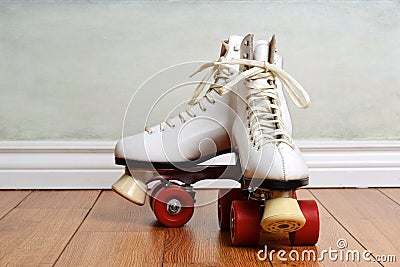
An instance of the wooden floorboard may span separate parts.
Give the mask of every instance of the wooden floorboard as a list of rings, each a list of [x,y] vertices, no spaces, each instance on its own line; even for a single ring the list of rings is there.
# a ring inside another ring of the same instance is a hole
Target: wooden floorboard
[[[329,250],[329,248],[333,249],[340,250],[337,245],[338,240],[342,239],[346,240],[347,244],[346,250],[352,250],[363,251],[364,249],[352,235],[331,215],[328,210],[325,209],[317,199],[320,217],[320,236],[319,241],[317,245],[317,249],[318,253],[322,253],[323,250]],[[372,266],[381,266],[377,263],[364,262],[352,261],[344,261],[334,260],[334,256],[332,261],[328,255],[325,255],[324,260],[319,262],[319,266]],[[310,192],[310,190],[299,190],[297,193],[299,199],[315,199],[313,195]]]
[[[17,208],[24,209],[90,209],[93,205],[98,196],[102,192],[99,190],[44,190],[40,191],[35,191],[26,198]]]
[[[371,251],[375,256],[380,255],[395,255],[398,261],[400,259],[400,240],[399,236],[400,228],[399,220],[400,216],[400,206],[376,189],[314,189],[311,191],[314,195],[336,220],[365,248]],[[398,263],[391,264],[385,261],[384,266],[398,266]]]
[[[74,237],[73,241],[68,246],[62,256],[55,266],[161,266],[162,262],[162,254],[164,239],[163,233],[159,232],[135,231],[137,232],[78,232]]]
[[[51,265],[55,262],[64,249],[68,242],[84,219],[90,208],[97,198],[99,191],[60,191],[56,192],[44,191],[34,191],[15,208],[0,220],[0,266],[29,266]],[[60,203],[57,201],[63,201],[66,203]]]
[[[399,262],[400,243],[398,238],[400,211],[400,189],[311,189],[298,191],[299,199],[311,199],[316,198],[319,206],[321,223],[320,239],[317,246],[288,247],[288,240],[271,241],[269,236],[263,233],[260,245],[255,247],[235,247],[231,245],[229,233],[219,231],[217,220],[217,190],[202,190],[197,192],[197,206],[193,218],[182,228],[164,228],[157,221],[147,203],[140,208],[111,191],[0,191],[0,230],[0,266],[166,266],[170,267],[197,266],[398,266],[398,264],[366,262],[331,260],[325,255],[325,261],[292,261],[282,262],[275,256],[270,260],[260,261],[257,257],[257,252],[267,244],[268,251],[284,249],[287,253],[295,249],[300,255],[304,252],[313,251],[318,255],[324,250],[337,249],[337,240],[344,239],[347,243],[347,247],[341,251],[358,251],[371,250],[374,255],[395,254]]]
[[[1,218],[20,203],[25,197],[31,193],[31,191],[24,191],[4,190],[0,190],[0,218]]]
[[[398,204],[400,205],[400,188],[384,188],[380,189],[377,189],[381,192],[388,197],[394,201]]]
[[[147,231],[160,230],[165,231],[164,227],[160,229],[160,225],[156,219],[148,205],[147,200],[144,206],[138,206],[128,201],[112,191],[103,191],[101,195],[90,213],[86,219],[84,224],[81,226],[80,231],[99,232],[128,232]]]
[[[56,266],[161,266],[166,229],[160,226],[147,205],[140,207],[128,201],[111,191],[103,191],[91,212],[86,219],[57,262]]]

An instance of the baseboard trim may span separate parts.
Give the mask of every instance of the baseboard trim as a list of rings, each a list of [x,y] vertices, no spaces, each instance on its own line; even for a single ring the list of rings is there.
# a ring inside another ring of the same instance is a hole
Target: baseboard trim
[[[103,141],[37,141],[33,142],[9,141],[0,141],[0,189],[110,189],[111,185],[123,172],[123,168],[113,165],[113,151],[115,142]],[[310,168],[310,187],[400,187],[400,141],[303,141],[298,143]],[[195,186],[203,188],[210,188],[229,187],[235,184],[224,180],[218,181],[203,181]]]

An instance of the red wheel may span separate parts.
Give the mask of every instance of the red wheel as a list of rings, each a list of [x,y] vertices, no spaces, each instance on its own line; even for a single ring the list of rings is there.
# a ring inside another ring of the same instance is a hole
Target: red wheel
[[[156,183],[153,187],[149,196],[149,204],[152,210],[153,210],[153,204],[155,195],[159,192],[159,190],[167,186],[160,182],[158,183]]]
[[[230,212],[232,201],[236,200],[240,200],[243,199],[242,190],[239,188],[234,188],[232,189],[223,189],[219,190],[218,197],[218,218],[220,230],[224,231],[225,230],[229,230],[230,226]]]
[[[260,234],[260,217],[259,206],[257,201],[251,200],[234,200],[232,203],[230,216],[231,218],[230,231],[232,244],[235,246],[258,245]]]
[[[161,189],[158,192],[154,197],[153,204],[153,211],[159,222],[168,227],[179,227],[183,225],[190,220],[193,214],[194,210],[194,201],[191,195],[186,191],[180,187],[175,185],[171,186],[168,186]]]
[[[292,245],[314,245],[317,243],[319,236],[320,223],[319,216],[318,208],[317,204],[315,200],[299,200],[298,202],[301,210],[303,214],[306,219],[306,223],[302,228],[297,231],[289,233],[290,241]]]

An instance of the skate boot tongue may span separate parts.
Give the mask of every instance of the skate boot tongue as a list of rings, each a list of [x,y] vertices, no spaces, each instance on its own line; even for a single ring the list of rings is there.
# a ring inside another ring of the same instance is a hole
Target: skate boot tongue
[[[260,61],[268,61],[269,55],[269,43],[265,40],[258,40],[260,41],[255,41],[254,46],[254,59]]]
[[[255,121],[260,124],[259,128],[257,127],[260,134],[269,139],[276,139],[275,130],[277,130],[279,126],[279,116],[277,116],[276,112],[273,108],[278,109],[277,100],[278,96],[275,90],[275,76],[269,72],[263,72],[251,78],[251,88],[248,93],[251,97],[252,101],[249,102],[256,120]],[[269,62],[269,42],[265,40],[261,40],[254,43],[254,60]]]

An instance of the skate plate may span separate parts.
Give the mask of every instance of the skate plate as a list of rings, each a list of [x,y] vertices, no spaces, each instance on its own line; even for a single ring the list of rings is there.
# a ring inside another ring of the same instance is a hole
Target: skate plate
[[[243,179],[244,183],[247,187],[254,187],[262,189],[279,190],[290,190],[299,188],[308,185],[309,181],[309,178],[305,178],[294,180],[282,180],[268,179],[248,178],[244,177]]]

